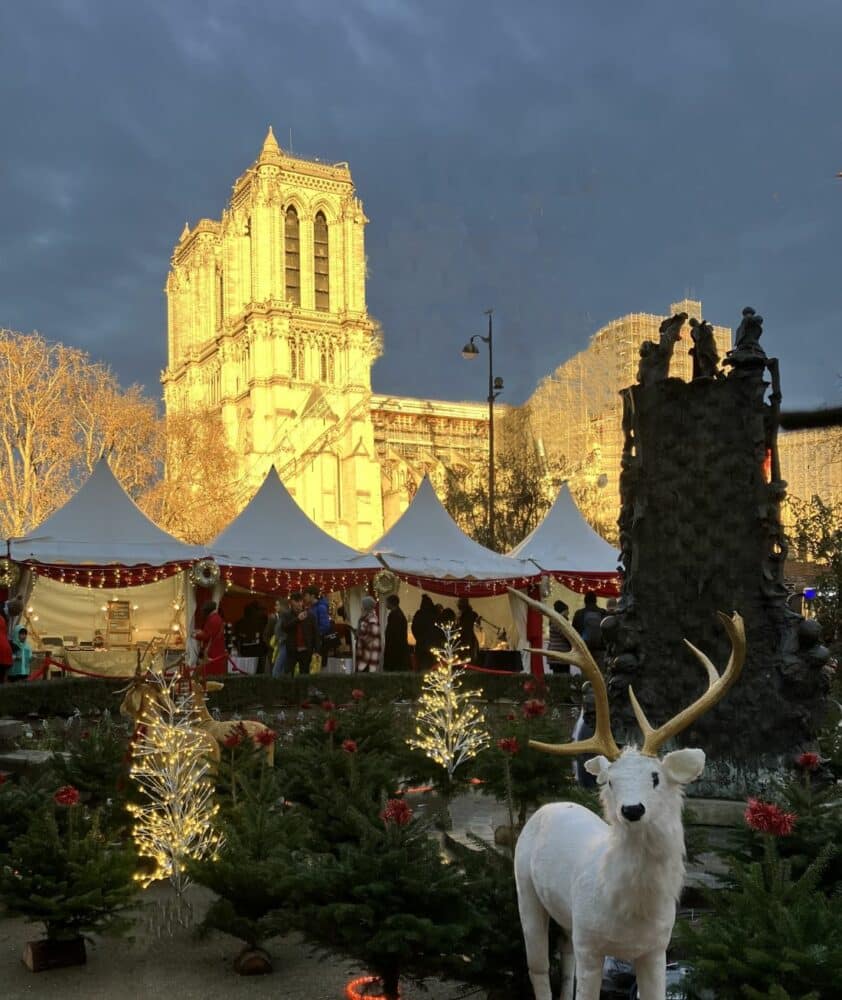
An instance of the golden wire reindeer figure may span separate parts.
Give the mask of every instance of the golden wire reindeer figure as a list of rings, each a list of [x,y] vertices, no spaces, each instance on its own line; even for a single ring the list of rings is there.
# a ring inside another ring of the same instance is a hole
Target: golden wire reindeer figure
[[[685,876],[685,854],[682,818],[684,787],[701,776],[706,759],[702,749],[679,749],[658,758],[658,749],[719,701],[739,677],[746,653],[745,627],[739,614],[719,616],[733,648],[722,676],[703,652],[684,640],[708,673],[708,690],[691,705],[657,728],[651,725],[631,688],[628,695],[644,738],[642,748],[619,749],[612,734],[607,689],[602,675],[584,641],[568,621],[547,607],[516,592],[517,596],[553,620],[572,646],[569,652],[532,650],[579,668],[592,685],[596,712],[595,735],[584,741],[556,745],[529,741],[537,749],[564,756],[596,753],[584,766],[600,785],[604,821],[582,806],[562,801],[541,807],[524,826],[514,854],[519,909],[535,1000],[551,1000],[547,930],[552,917],[566,932],[562,1000],[573,1000],[575,976],[576,1000],[599,1000],[604,957],[608,955],[634,962],[642,1000],[664,1000],[666,953],[675,920],[675,909]]]

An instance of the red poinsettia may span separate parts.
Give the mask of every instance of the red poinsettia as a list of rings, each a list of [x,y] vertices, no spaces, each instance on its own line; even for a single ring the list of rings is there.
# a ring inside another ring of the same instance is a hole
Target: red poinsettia
[[[356,753],[358,749],[358,746],[357,742],[351,739],[345,739],[342,744],[342,750],[350,754]]]
[[[514,713],[510,713],[506,716],[508,721],[513,721],[516,719],[516,715]]]
[[[529,679],[524,682],[522,686],[525,693],[530,693],[534,692],[536,688],[536,684],[534,680]]]
[[[754,798],[749,798],[744,816],[747,824],[753,830],[775,836],[786,836],[791,833],[797,819],[796,814],[784,812],[776,804],[766,803]]]
[[[55,793],[53,797],[56,804],[67,807],[75,806],[80,801],[80,793],[76,788],[70,785],[66,785],[58,789]]]
[[[325,712],[330,712],[334,711],[336,707],[335,703],[330,700],[325,700],[321,703],[321,707]]]
[[[359,701],[363,699],[365,695],[363,690],[359,689],[353,689],[351,692],[351,698],[355,701]]]
[[[536,718],[544,715],[546,711],[546,705],[543,701],[536,699],[527,700],[523,705],[523,714],[526,719]]]
[[[233,749],[241,745],[243,741],[243,733],[237,728],[230,731],[224,740],[224,746],[230,749]]]
[[[819,754],[814,752],[802,752],[796,759],[797,766],[803,770],[808,771],[817,771],[821,765],[821,758]]]
[[[512,755],[517,754],[520,750],[520,746],[516,737],[506,737],[498,740],[497,745],[502,752]]]
[[[325,722],[323,727],[323,731],[327,734],[331,734],[335,732],[337,728],[338,724],[336,719],[330,716]]]
[[[256,733],[254,737],[254,741],[257,746],[266,747],[270,746],[277,740],[277,733],[270,729],[264,728]]]
[[[7,776],[5,772],[0,771],[0,785],[6,784],[7,780]]]
[[[406,826],[409,823],[413,815],[413,811],[403,799],[389,799],[384,809],[380,814],[380,818],[388,825]]]
[[[305,710],[309,709],[312,707],[310,702],[307,700],[303,701],[302,701],[300,708]]]

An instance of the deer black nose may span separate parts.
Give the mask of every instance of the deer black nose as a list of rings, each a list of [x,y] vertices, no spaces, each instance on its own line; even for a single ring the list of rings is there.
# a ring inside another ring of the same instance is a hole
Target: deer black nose
[[[645,813],[645,806],[642,804],[638,804],[634,805],[623,805],[621,808],[621,813],[624,818],[632,822],[639,821]]]

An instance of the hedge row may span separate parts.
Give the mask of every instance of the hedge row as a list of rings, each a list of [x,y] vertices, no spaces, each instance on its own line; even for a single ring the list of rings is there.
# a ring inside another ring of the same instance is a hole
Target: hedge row
[[[352,689],[363,689],[367,698],[380,703],[415,700],[420,693],[423,675],[412,673],[365,674],[348,675],[321,674],[274,679],[266,675],[224,678],[224,689],[209,696],[211,706],[230,713],[262,707],[284,707],[325,697],[338,703],[350,701]],[[119,706],[125,681],[95,680],[79,678],[0,685],[0,716],[70,716],[77,709],[85,715],[109,709],[114,713]],[[523,697],[524,674],[494,675],[468,672],[465,685],[481,689],[489,702]],[[555,701],[569,701],[569,682],[566,676],[548,677],[549,695]]]

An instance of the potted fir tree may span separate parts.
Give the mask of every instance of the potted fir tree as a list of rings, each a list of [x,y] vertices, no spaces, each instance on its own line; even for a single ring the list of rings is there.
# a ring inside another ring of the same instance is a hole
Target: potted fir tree
[[[246,749],[231,765],[236,771],[237,796],[232,796],[218,818],[219,847],[215,855],[187,862],[187,871],[192,880],[212,890],[216,895],[199,927],[202,934],[217,930],[242,940],[245,945],[234,961],[234,969],[243,976],[272,972],[271,958],[263,946],[268,939],[287,930],[290,924],[290,911],[295,903],[294,889],[298,872],[293,852],[304,839],[305,824],[300,814],[284,808],[274,769],[266,766],[263,753],[256,768]]]
[[[44,925],[46,939],[26,943],[23,961],[34,971],[85,963],[85,935],[96,933],[120,933],[131,925],[125,914],[133,902],[136,890],[134,878],[135,856],[131,849],[108,844],[101,832],[97,813],[86,811],[79,803],[79,791],[71,786],[63,786],[33,814],[26,831],[12,841],[6,854],[0,856],[0,898],[10,913]]]

